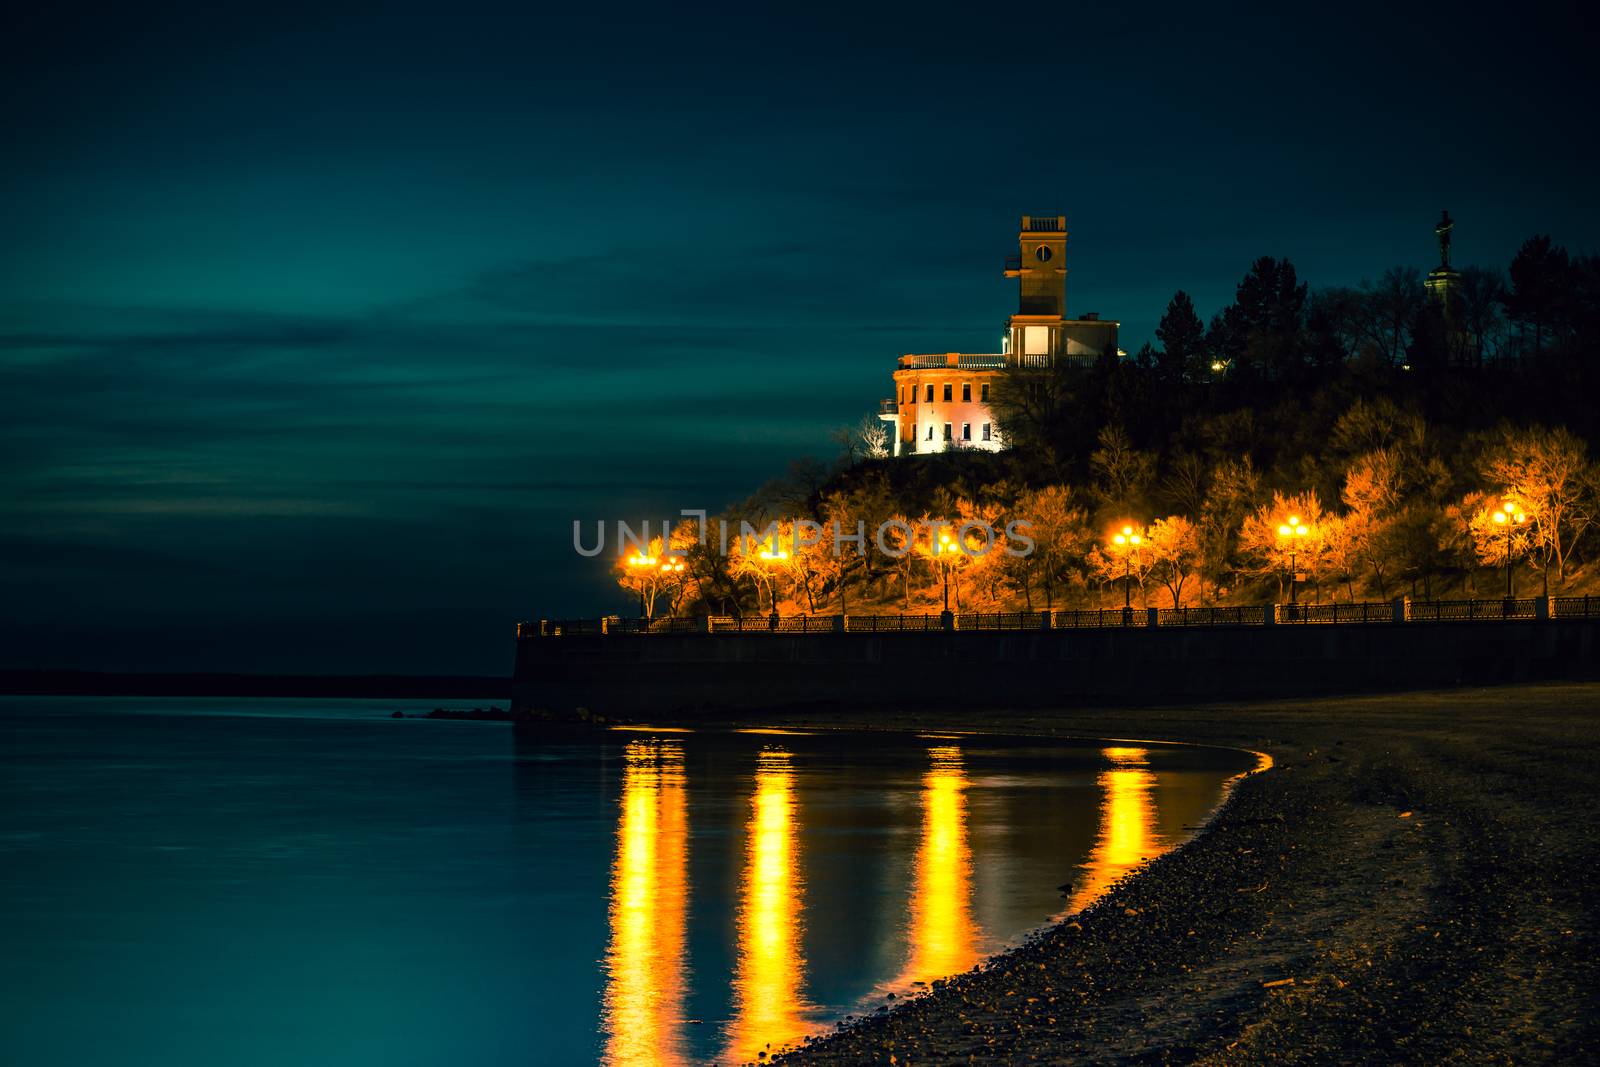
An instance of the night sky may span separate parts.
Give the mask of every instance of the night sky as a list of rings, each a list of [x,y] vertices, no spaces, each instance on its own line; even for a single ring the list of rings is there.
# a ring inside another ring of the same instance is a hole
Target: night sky
[[[827,431],[874,410],[901,352],[994,351],[1016,296],[999,272],[1022,213],[1068,216],[1069,310],[1121,319],[1124,349],[1137,350],[1179,287],[1210,317],[1256,255],[1289,256],[1312,285],[1353,284],[1394,264],[1431,267],[1439,209],[1455,215],[1457,264],[1501,265],[1536,231],[1582,251],[1600,245],[1591,35],[1573,15],[1544,18],[1527,5],[1431,24],[1447,6],[1275,5],[1273,17],[1233,17],[1205,4],[1104,15],[1071,5],[969,6],[962,18],[865,6],[779,18],[755,5],[715,18],[681,5],[590,5],[571,18],[284,15],[249,22],[217,9],[7,16],[1,65],[0,248],[0,667],[505,673],[515,619],[626,608],[599,565],[572,553],[570,520],[652,517],[742,497],[799,455],[830,456]]]

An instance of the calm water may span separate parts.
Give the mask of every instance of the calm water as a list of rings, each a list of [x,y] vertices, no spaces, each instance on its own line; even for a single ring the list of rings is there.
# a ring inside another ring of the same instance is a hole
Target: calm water
[[[1128,868],[1180,841],[1215,805],[1225,780],[1254,764],[1245,753],[1121,742],[1067,744],[941,736],[614,731],[597,741],[518,742],[504,725],[386,719],[402,702],[27,699],[0,699],[0,897],[5,933],[0,1061],[9,1064],[527,1064],[739,1061],[977,962],[1063,911],[1083,906]]]

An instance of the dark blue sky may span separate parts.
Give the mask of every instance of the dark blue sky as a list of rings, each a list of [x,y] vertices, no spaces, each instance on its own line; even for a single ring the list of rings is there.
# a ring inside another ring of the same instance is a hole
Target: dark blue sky
[[[1353,284],[1394,264],[1432,265],[1432,222],[1446,205],[1457,219],[1457,261],[1500,266],[1535,231],[1584,251],[1597,243],[1592,35],[1574,16],[1504,8],[1435,26],[1431,8],[1280,5],[1254,17],[1205,8],[1018,6],[946,18],[921,7],[769,15],[592,5],[593,16],[235,16],[216,9],[8,16],[0,81],[6,164],[0,171],[0,665],[175,669],[505,671],[514,619],[622,607],[599,568],[571,553],[570,521],[727,503],[804,454],[828,455],[827,431],[874,409],[900,352],[994,349],[1015,294],[998,272],[1021,213],[1065,213],[1071,233],[1069,310],[1121,318],[1128,350],[1147,340],[1172,291],[1185,287],[1209,316],[1258,254],[1289,256],[1312,285]]]

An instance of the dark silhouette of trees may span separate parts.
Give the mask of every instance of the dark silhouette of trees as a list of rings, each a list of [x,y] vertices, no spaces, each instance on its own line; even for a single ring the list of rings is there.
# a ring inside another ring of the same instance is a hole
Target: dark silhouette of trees
[[[1543,353],[1545,340],[1560,324],[1564,303],[1571,291],[1571,264],[1565,249],[1552,243],[1549,235],[1538,235],[1524,242],[1509,268],[1511,286],[1504,302],[1511,318],[1533,334],[1533,355],[1537,357]]]
[[[1161,380],[1170,387],[1207,380],[1210,375],[1210,357],[1206,350],[1204,324],[1196,312],[1191,297],[1180,289],[1170,301],[1155,332],[1162,347],[1157,359],[1157,366]]]
[[[1506,296],[1506,283],[1500,271],[1471,266],[1460,273],[1456,311],[1459,317],[1459,325],[1465,340],[1465,361],[1477,365],[1497,357],[1504,342],[1504,317],[1502,311]]]
[[[1235,302],[1223,311],[1213,330],[1213,343],[1224,358],[1233,362],[1241,372],[1272,380],[1291,374],[1300,360],[1300,341],[1309,286],[1300,282],[1290,260],[1261,257],[1255,261],[1237,287]]]

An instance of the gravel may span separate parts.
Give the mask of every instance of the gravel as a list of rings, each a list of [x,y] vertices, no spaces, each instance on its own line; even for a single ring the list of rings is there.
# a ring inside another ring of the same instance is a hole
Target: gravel
[[[1215,707],[970,713],[796,713],[763,718],[788,724],[955,729],[1223,743],[1268,752],[1276,765],[1239,782],[1221,813],[1190,844],[1143,867],[1090,908],[983,966],[773,1058],[783,1064],[1110,1063],[1599,1063],[1596,920],[1600,841],[1593,819],[1600,788],[1600,684],[1527,686]]]

